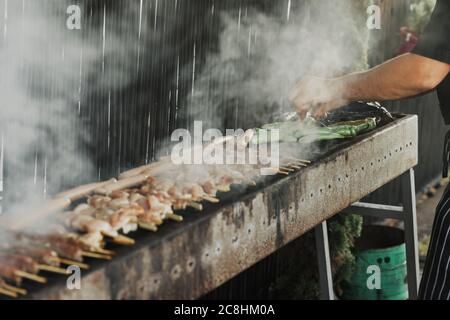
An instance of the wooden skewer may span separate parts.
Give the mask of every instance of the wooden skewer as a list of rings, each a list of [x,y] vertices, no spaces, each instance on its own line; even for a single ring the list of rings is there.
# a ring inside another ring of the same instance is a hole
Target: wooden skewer
[[[60,274],[64,274],[64,275],[68,274],[67,270],[62,268],[46,265],[40,265],[38,266],[39,270],[55,273]]]
[[[195,202],[190,202],[189,201],[188,206],[198,211],[202,211],[203,209],[203,208],[202,204]]]
[[[81,269],[87,270],[89,269],[89,265],[84,263],[68,259],[57,257],[59,258],[54,258],[55,260],[56,261],[63,264],[71,266],[70,265],[78,266]]]
[[[183,221],[183,216],[171,213],[167,214],[166,213],[166,217],[171,220],[173,220],[179,222]]]
[[[54,199],[46,201],[38,206],[33,210],[33,214],[21,216],[21,219],[17,219],[17,216],[14,214],[6,214],[2,217],[1,224],[5,226],[9,229],[18,230],[30,225],[37,221],[44,220],[50,215],[56,212],[62,211],[70,206],[71,202],[69,199],[62,198],[58,199]]]
[[[116,254],[113,250],[109,250],[101,248],[93,248],[89,250],[86,250],[94,253],[98,253],[107,255],[111,255],[112,256]]]
[[[122,180],[130,178],[134,176],[136,176],[145,172],[154,171],[152,172],[161,171],[157,169],[167,169],[167,168],[170,164],[171,166],[170,157],[164,157],[159,160],[161,161],[156,162],[146,165],[141,166],[137,168],[131,169],[120,174],[119,176],[119,180]]]
[[[111,260],[112,258],[111,256],[107,255],[85,251],[83,251],[82,254],[83,257],[87,257],[96,259],[107,260]]]
[[[294,164],[298,166],[305,167],[307,167],[307,164],[300,162],[291,162]]]
[[[289,172],[284,171],[280,170],[277,171],[278,174],[289,175]]]
[[[3,288],[9,291],[23,295],[25,295],[27,294],[27,290],[22,288],[19,288],[5,283],[1,286],[3,286]]]
[[[290,158],[293,160],[297,162],[299,162],[309,164],[311,163],[311,161],[302,159],[294,158]]]
[[[95,189],[95,193],[107,195],[111,194],[112,192],[128,188],[134,187],[141,184],[147,180],[147,178],[151,175],[147,174],[140,174],[135,176],[107,184],[102,186],[102,187]]]
[[[18,298],[18,294],[16,293],[3,288],[0,288],[0,294],[13,298]]]
[[[286,171],[289,172],[294,172],[295,170],[284,166],[279,168],[281,169],[280,170]]]
[[[135,244],[135,240],[131,238],[121,235],[117,235],[119,236],[111,237],[112,238],[108,239],[110,243],[111,242],[120,245],[133,245]]]
[[[289,167],[293,168],[298,170],[302,168],[302,166],[297,165],[289,164]]]
[[[44,284],[47,283],[47,279],[43,277],[26,272],[21,270],[17,270],[16,272],[15,270],[15,275],[19,277],[25,278],[36,282]]]
[[[216,186],[217,190],[221,192],[229,192],[231,189],[229,185],[228,186],[226,185],[218,185],[220,186]]]
[[[95,190],[112,183],[118,181],[114,178],[107,181],[100,182],[96,183],[93,183],[77,187],[60,193],[54,196],[56,197],[53,198],[58,199],[63,198],[71,200],[72,202],[83,198],[88,196],[90,194]]]
[[[142,221],[139,221],[138,223],[139,227],[145,230],[152,231],[152,232],[156,232],[158,229],[154,224]]]
[[[218,203],[221,201],[218,198],[206,195],[203,195],[202,198],[207,201],[211,203]]]

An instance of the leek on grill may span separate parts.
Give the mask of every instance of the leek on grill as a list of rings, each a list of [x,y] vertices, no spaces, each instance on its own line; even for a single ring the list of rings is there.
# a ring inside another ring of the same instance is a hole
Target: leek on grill
[[[306,126],[298,121],[294,121],[278,122],[264,125],[261,129],[257,128],[255,130],[255,134],[250,143],[255,144],[261,144],[275,141],[266,130],[279,129],[279,136],[278,140],[284,142],[295,142],[299,141],[304,142],[309,142],[329,140],[349,138],[353,137],[376,128],[376,118],[367,118],[362,120],[343,122],[325,127],[318,127]]]

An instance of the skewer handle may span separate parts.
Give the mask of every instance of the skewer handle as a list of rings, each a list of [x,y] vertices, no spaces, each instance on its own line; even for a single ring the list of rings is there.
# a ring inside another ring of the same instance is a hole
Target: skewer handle
[[[138,185],[143,183],[150,176],[147,174],[139,174],[139,175],[125,179],[113,182],[110,183],[102,186],[102,187],[95,189],[95,193],[103,194],[107,195],[115,191],[117,191],[123,189],[134,187]]]
[[[18,216],[14,214],[5,214],[2,218],[1,224],[7,225],[9,229],[19,229],[38,221],[44,221],[47,217],[53,213],[59,212],[64,210],[70,206],[71,202],[69,199],[61,198],[57,199],[49,200],[40,205],[30,214],[23,214]]]
[[[130,178],[141,174],[145,172],[151,171],[156,172],[158,171],[158,168],[162,168],[167,169],[167,166],[171,164],[170,161],[170,157],[163,157],[157,162],[156,162],[146,165],[141,166],[137,168],[132,169],[122,172],[119,176],[119,180],[122,180]]]
[[[113,183],[117,181],[116,179],[109,179],[111,180],[101,182],[88,184],[83,186],[81,186],[65,191],[58,194],[53,198],[58,199],[63,198],[67,199],[70,199],[72,202],[83,198],[87,196],[93,192],[97,189],[109,184]]]
[[[16,293],[3,288],[0,288],[0,294],[7,296],[11,298],[18,298],[18,294]]]
[[[18,271],[15,271],[16,276],[20,277],[34,281],[38,283],[44,284],[47,283],[47,279],[43,277],[26,272],[21,270],[16,270]]]

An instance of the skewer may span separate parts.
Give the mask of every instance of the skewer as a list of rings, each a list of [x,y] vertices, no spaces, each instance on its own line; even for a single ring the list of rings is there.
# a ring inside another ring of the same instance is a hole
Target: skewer
[[[203,208],[202,204],[195,202],[191,201],[193,202],[189,202],[187,206],[188,206],[198,211],[202,211],[203,209]]]
[[[121,245],[132,245],[135,243],[134,239],[121,235],[113,235],[107,232],[103,231],[102,230],[101,234],[109,238],[110,238],[110,242]]]
[[[290,163],[289,164],[288,166],[290,167],[298,170],[302,168],[303,167],[298,165],[294,165]]]
[[[86,264],[81,262],[75,261],[68,259],[57,257],[59,258],[54,258],[55,260],[56,261],[63,264],[71,266],[72,265],[79,267],[81,269],[87,270],[89,269],[89,265]]]
[[[18,298],[18,294],[16,293],[3,288],[0,288],[0,294],[13,298]]]
[[[3,283],[0,287],[2,287],[7,290],[12,292],[17,293],[22,295],[26,295],[27,294],[27,290],[22,288],[20,288],[10,285],[6,283]]]
[[[311,161],[310,160],[306,160],[302,159],[294,158],[291,157],[290,159],[296,162],[304,163],[307,164],[311,164]]]
[[[131,238],[121,235],[117,235],[119,236],[111,237],[109,240],[108,238],[109,242],[120,245],[133,245],[135,244],[135,240]]]
[[[40,270],[54,273],[66,275],[69,273],[65,268],[48,265],[40,265],[38,266],[39,270]]]
[[[116,191],[128,188],[134,187],[141,184],[147,180],[149,176],[149,174],[145,174],[143,173],[138,175],[106,184],[99,188],[95,189],[95,191],[93,192],[104,195],[108,195],[115,191]]]
[[[143,229],[146,230],[155,232],[159,229],[153,224],[141,221],[139,223],[138,221],[138,226]]]
[[[166,214],[166,217],[171,220],[179,222],[183,221],[183,216],[171,213],[167,213],[169,214]]]
[[[107,181],[100,182],[96,183],[93,183],[81,186],[62,192],[54,196],[55,199],[59,199],[62,198],[71,200],[72,202],[83,198],[88,196],[90,194],[95,190],[112,183],[118,181],[114,178]]]
[[[122,180],[130,178],[141,174],[144,172],[148,172],[152,171],[152,172],[156,173],[162,169],[166,169],[167,171],[167,167],[171,165],[170,158],[163,157],[157,162],[156,162],[146,165],[141,166],[137,168],[131,169],[121,173],[119,176],[119,180]]]
[[[306,164],[302,162],[301,162],[300,162],[295,161],[290,163],[294,163],[292,164],[303,167],[307,167],[307,164]]]
[[[231,190],[230,186],[222,185],[217,185],[216,188],[218,191],[223,192],[229,192]]]
[[[111,260],[112,258],[111,256],[107,255],[100,254],[86,251],[82,251],[82,255],[83,257],[87,257],[97,259],[107,260]]]
[[[112,256],[116,254],[113,250],[109,250],[101,248],[92,248],[94,249],[86,250],[94,253],[97,253],[106,255],[110,255]]]
[[[211,196],[205,195],[201,197],[203,198],[201,199],[203,199],[211,203],[219,203],[220,201],[219,199]]]
[[[62,268],[46,265],[39,265],[38,268],[40,270],[55,273],[60,274],[64,274],[64,275],[68,274],[67,270]]]
[[[285,175],[289,175],[289,172],[284,171],[282,170],[278,170],[277,173],[280,174]]]
[[[47,279],[43,277],[36,275],[20,270],[16,270],[15,273],[16,276],[24,278],[40,283],[44,284],[47,283]]]
[[[281,169],[280,170],[286,171],[289,172],[294,172],[295,170],[284,166],[279,168]]]
[[[37,206],[32,215],[27,215],[20,218],[22,219],[17,219],[17,216],[13,214],[5,214],[2,218],[1,224],[9,229],[14,230],[18,230],[29,225],[31,225],[37,221],[41,220],[45,220],[48,216],[52,214],[63,210],[70,206],[71,202],[69,199],[62,198],[56,199],[48,200]]]

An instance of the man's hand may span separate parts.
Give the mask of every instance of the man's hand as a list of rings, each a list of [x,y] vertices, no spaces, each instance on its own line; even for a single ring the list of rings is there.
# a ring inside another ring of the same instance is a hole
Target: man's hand
[[[303,120],[309,111],[314,117],[320,117],[326,114],[327,112],[344,105],[349,102],[342,98],[337,85],[336,80],[308,76],[299,81],[289,94],[289,101],[294,106],[300,117]]]

